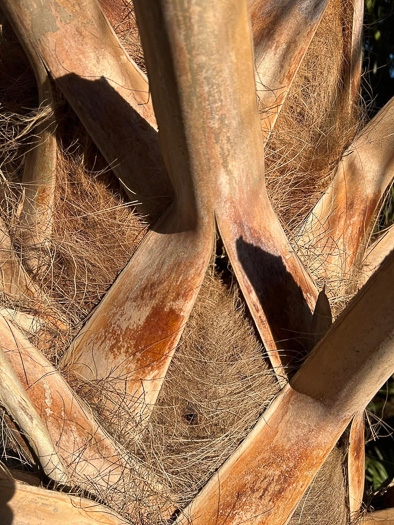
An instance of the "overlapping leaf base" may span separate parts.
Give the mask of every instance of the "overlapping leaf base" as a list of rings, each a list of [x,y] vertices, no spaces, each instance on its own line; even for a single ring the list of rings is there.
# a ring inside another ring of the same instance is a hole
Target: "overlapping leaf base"
[[[255,247],[245,241],[236,254],[226,252],[217,234],[214,252],[208,257],[215,231],[208,201],[213,198],[203,185],[210,223],[198,239],[185,236],[190,244],[182,245],[179,234],[172,248],[190,261],[195,247],[201,269],[191,293],[182,280],[182,264],[175,265],[169,285],[162,279],[153,290],[143,286],[138,304],[121,303],[123,308],[137,319],[144,302],[154,296],[159,314],[166,307],[156,289],[173,291],[174,309],[183,307],[178,296],[185,285],[185,324],[177,319],[170,335],[174,352],[163,327],[164,354],[156,358],[167,363],[149,378],[132,369],[133,381],[139,383],[135,396],[126,387],[122,358],[112,368],[106,354],[91,353],[89,374],[75,374],[67,358],[77,334],[95,310],[105,297],[116,314],[116,300],[131,282],[136,290],[140,274],[133,274],[134,254],[142,242],[163,246],[189,222],[188,208],[171,210],[176,220],[152,224],[151,219],[130,205],[124,186],[115,179],[130,173],[120,161],[117,165],[116,146],[127,125],[108,138],[102,130],[93,137],[106,155],[107,162],[93,143],[63,96],[72,99],[72,74],[54,84],[54,102],[49,110],[39,108],[35,77],[13,33],[4,20],[0,37],[1,67],[8,77],[0,92],[2,106],[0,160],[2,179],[0,210],[3,243],[0,249],[3,284],[0,308],[3,341],[17,341],[3,348],[18,371],[19,379],[33,398],[34,408],[43,420],[62,461],[66,458],[68,486],[92,500],[92,505],[104,504],[135,525],[156,525],[173,522],[194,499],[210,479],[215,480],[221,467],[235,452],[280,393],[285,373],[291,375],[301,366],[306,354],[331,325],[331,311],[309,311],[317,293],[296,257],[289,266],[307,291],[310,304],[302,304],[307,315],[300,315],[304,328],[288,335],[281,323],[292,317],[282,311],[271,321],[287,336],[274,344],[280,362],[290,366],[274,371],[262,341],[266,333],[252,320],[251,296],[243,295],[230,259],[241,268],[247,258],[259,260],[261,267],[278,269],[277,262],[285,252],[293,257],[283,234],[279,254],[273,261],[257,257]],[[329,280],[320,261],[323,256],[313,238],[307,249],[299,242],[309,211],[329,185],[344,151],[353,140],[360,121],[357,76],[354,10],[350,1],[331,0],[319,26],[316,18],[308,30],[316,33],[299,68],[280,113],[274,109],[276,123],[265,145],[267,191],[291,244],[318,284],[324,284],[336,315],[349,300],[348,274]],[[351,518],[359,519],[359,502],[349,504],[348,473],[361,464],[348,456],[347,436],[336,445],[310,484],[288,523],[310,525],[349,525]],[[22,212],[28,193],[23,185],[23,168],[43,126],[55,113],[57,119],[56,189],[49,240],[25,243],[29,230]],[[102,7],[125,49],[139,66],[146,69],[131,1],[127,0],[102,0]],[[3,413],[3,462],[41,475],[43,486],[47,483],[35,455],[11,415]],[[152,167],[160,174],[156,126],[150,96],[114,82],[112,88],[135,102],[134,122],[141,122],[138,111],[147,118],[149,131],[137,149],[140,160],[148,157],[142,146],[148,135],[152,137]],[[225,225],[228,200],[237,205],[237,193],[229,191],[215,215],[225,244],[231,236]],[[148,196],[144,211],[158,210],[168,199],[168,192],[149,202],[150,190],[132,167],[139,192]],[[64,428],[70,433],[57,435],[56,407],[63,395],[67,417]],[[74,108],[94,136],[93,116],[75,100]],[[32,357],[52,377],[46,382],[44,373],[29,384]],[[8,511],[17,512],[24,488],[17,484]],[[126,56],[105,24],[105,35],[123,61]],[[128,64],[129,82],[136,76],[140,86],[147,86],[145,77]],[[120,278],[113,294],[105,295],[130,260],[128,279]],[[146,268],[148,285],[150,266],[165,267],[165,259],[150,264],[141,257],[140,268]],[[94,20],[102,20],[97,3],[85,1],[86,6],[93,6]],[[279,304],[276,289],[261,298]],[[361,415],[353,438],[356,443],[363,431]],[[152,177],[159,187],[167,187],[169,181],[162,172],[163,179]],[[65,514],[69,501],[61,496],[56,502]],[[63,376],[54,370],[65,353]],[[257,77],[257,93],[263,102],[266,95]],[[158,384],[153,396],[146,392],[152,379]],[[362,252],[368,240],[363,238],[353,250]],[[296,299],[302,294],[297,286],[288,291]],[[53,68],[52,75],[59,80],[62,65]],[[360,267],[360,256],[351,277],[355,280]],[[361,487],[355,483],[352,491],[357,500]],[[243,217],[255,219],[252,212],[245,207]],[[132,156],[131,150],[122,142],[122,153]],[[102,117],[111,117],[104,100]],[[197,231],[203,221],[199,218],[190,230]],[[268,134],[264,124],[267,114],[261,113],[266,140]],[[55,498],[41,491],[36,498]],[[17,347],[27,367],[18,361]],[[237,233],[248,226],[239,221]],[[327,321],[321,325],[315,318],[320,315]],[[87,79],[79,85],[89,92]],[[242,495],[234,494],[234,508]],[[134,342],[121,340],[126,349]],[[66,386],[65,377],[78,397]],[[257,9],[259,2],[251,1],[250,5]],[[34,489],[25,490],[34,499]],[[279,285],[284,275],[275,276]],[[83,21],[83,9],[76,9]],[[82,516],[90,523],[91,514]],[[45,58],[52,65],[50,52]],[[120,518],[110,515],[115,524]],[[146,351],[155,356],[155,348]]]

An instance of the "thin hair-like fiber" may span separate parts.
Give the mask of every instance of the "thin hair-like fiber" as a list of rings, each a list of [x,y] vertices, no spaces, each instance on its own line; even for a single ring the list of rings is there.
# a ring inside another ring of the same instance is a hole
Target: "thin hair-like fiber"
[[[134,420],[135,432],[130,434],[130,401],[114,382],[104,380],[85,383],[74,379],[71,383],[81,397],[89,403],[103,427],[141,464],[162,483],[161,499],[180,507],[186,506],[247,435],[279,390],[279,386],[269,365],[264,348],[246,311],[238,286],[216,268],[212,261],[147,425]],[[14,80],[0,85],[2,108],[0,118],[0,167],[3,181],[0,206],[0,213],[21,263],[47,297],[51,316],[62,320],[62,327],[47,320],[26,335],[55,365],[137,248],[149,227],[127,201],[115,178],[73,112],[57,93],[57,135],[58,141],[57,176],[52,237],[44,247],[23,248],[18,212],[23,198],[21,179],[24,156],[34,142],[34,129],[46,116],[38,107],[34,76],[20,46],[9,29],[0,33],[0,70],[6,69]],[[266,178],[270,197],[293,245],[297,250],[297,233],[306,216],[330,181],[341,156],[358,129],[360,117],[356,107],[346,110],[344,81],[350,26],[350,0],[332,0],[296,77],[266,148]],[[346,503],[345,449],[335,447],[303,497],[290,524],[346,525],[349,521]],[[162,524],[159,500],[155,506],[149,484],[134,483],[142,474],[130,467],[130,477],[104,491],[95,479],[86,490],[128,519],[131,500],[139,519],[134,525]],[[132,5],[129,0],[102,0],[102,6],[123,46],[141,68],[145,67]],[[42,318],[42,311],[35,301],[27,299],[23,303],[1,294],[1,306]],[[119,396],[118,409],[110,415],[103,410],[105,397]],[[29,271],[29,257],[37,257],[38,252],[41,258],[40,271]],[[318,268],[312,254],[300,253],[307,268]],[[18,448],[6,435],[3,430],[3,446]],[[347,302],[335,295],[336,288],[333,284],[329,300]],[[313,278],[319,279],[318,269]]]

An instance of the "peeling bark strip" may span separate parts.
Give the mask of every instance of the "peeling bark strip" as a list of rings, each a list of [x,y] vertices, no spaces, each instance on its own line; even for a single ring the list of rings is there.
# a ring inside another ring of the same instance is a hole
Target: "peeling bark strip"
[[[394,371],[394,258],[393,253],[355,298],[315,349],[306,362],[265,413],[247,438],[214,476],[178,519],[177,524],[209,525],[237,525],[248,522],[261,525],[282,525],[287,522],[311,481],[355,413],[360,413],[380,387]]]
[[[17,329],[6,323],[0,317],[0,344],[19,380],[25,389],[30,400],[46,428],[55,446],[56,451],[66,469],[72,482],[100,497],[103,491],[113,490],[113,499],[120,498],[125,491],[132,492],[137,479],[141,480],[141,484],[146,486],[146,495],[148,499],[153,496],[158,501],[158,486],[150,475],[107,436],[95,421],[89,408],[75,395],[62,377],[43,356]],[[130,512],[143,512],[143,510],[134,508],[130,502]]]
[[[21,525],[25,524],[34,525],[41,525],[46,522],[50,525],[103,525],[124,525],[128,523],[109,509],[93,501],[78,497],[37,487],[29,486],[8,478],[9,479],[0,479],[0,522],[6,524]]]
[[[394,97],[386,105],[361,132],[345,153],[334,178],[326,192],[314,208],[301,232],[298,241],[300,245],[326,255],[324,261],[319,260],[319,265],[325,268],[323,277],[332,279],[336,277],[343,279],[349,272],[356,259],[358,252],[370,229],[372,219],[385,190],[394,177]]]
[[[351,49],[351,54],[349,70],[349,82],[350,86],[349,91],[349,101],[351,109],[357,103],[360,96],[360,87],[362,63],[362,37],[364,13],[364,0],[352,0],[353,14]]]
[[[20,223],[23,230],[23,246],[39,246],[51,237],[56,179],[57,146],[55,134],[54,100],[50,80],[41,58],[27,40],[23,38],[24,34],[18,34],[19,28],[18,24],[15,28],[18,37],[24,49],[34,73],[38,90],[39,101],[41,109],[47,108],[48,117],[38,127],[36,133],[38,140],[26,155],[22,183],[25,191],[23,207],[21,212]],[[36,269],[40,261],[28,261]],[[7,7],[2,5],[2,9],[7,10]]]
[[[68,479],[67,473],[56,451],[52,441],[45,426],[36,411],[3,351],[0,346],[0,403],[14,419],[26,437],[37,456],[46,475],[57,482],[65,484]]]
[[[252,24],[255,53],[256,79],[261,111],[265,114],[261,121],[264,135],[268,136],[274,125],[295,76],[328,4],[328,0],[249,0],[249,5]]]
[[[354,519],[359,515],[363,500],[365,477],[365,441],[364,434],[365,430],[364,417],[364,411],[363,411],[355,415],[351,425],[349,440],[348,463],[349,497],[349,507],[351,518]]]
[[[26,47],[38,54],[117,176],[131,200],[141,201],[140,211],[149,213],[167,203],[171,191],[161,160],[155,119],[151,103],[148,84],[145,76],[131,60],[120,44],[96,0],[83,0],[76,2],[69,0],[43,0],[38,3],[27,0],[3,0],[2,6],[14,29]]]

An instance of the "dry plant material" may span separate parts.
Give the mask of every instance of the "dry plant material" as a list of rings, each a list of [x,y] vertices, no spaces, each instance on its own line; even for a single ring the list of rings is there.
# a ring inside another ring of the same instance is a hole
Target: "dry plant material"
[[[386,257],[394,250],[394,226],[392,226],[379,236],[379,237],[368,249],[365,254],[359,276],[358,277],[357,283],[359,287],[363,286],[367,281],[377,270]]]
[[[43,320],[36,317],[30,314],[18,311],[13,309],[7,308],[0,308],[0,316],[7,322],[12,322],[12,324],[22,330],[22,332],[33,334],[38,332],[42,326]]]
[[[189,319],[146,430],[132,416],[133,406],[128,395],[120,394],[116,381],[72,382],[115,439],[130,449],[145,464],[143,468],[162,483],[156,494],[140,492],[140,469],[134,470],[125,481],[121,476],[109,489],[105,482],[117,480],[113,476],[87,487],[103,501],[137,523],[162,524],[162,501],[174,502],[181,507],[188,504],[211,476],[247,435],[278,389],[271,371],[267,370],[266,359],[245,317],[237,292],[231,291],[209,270]],[[55,303],[58,317],[66,318],[71,329],[64,331],[42,319],[34,321],[43,309],[30,299],[22,303],[5,296],[2,313],[23,329],[25,334],[55,363],[131,257],[146,231],[141,220],[124,205],[122,198],[109,182],[111,175],[96,172],[104,166],[99,154],[94,167],[87,159],[97,155],[79,126],[66,119],[58,127],[58,136],[67,139],[58,155],[56,202],[52,238],[47,250],[48,271],[34,273],[33,278]],[[350,96],[349,71],[355,71],[356,67],[345,67],[350,50],[355,48],[357,3],[331,0],[294,80],[265,152],[268,168],[268,190],[282,221],[294,234],[326,184],[342,153],[352,139],[357,126],[355,113],[350,110],[349,96],[357,98],[357,87]],[[1,171],[15,184],[3,184],[2,216],[7,223],[11,243],[19,255],[21,244],[17,217],[20,209],[20,187],[16,185],[23,171],[23,160],[39,118],[46,118],[45,112],[28,111],[11,99],[9,107],[14,105],[17,114],[2,119],[0,127],[7,130]],[[346,524],[348,520],[342,471],[343,453],[335,447],[297,507],[290,523]],[[126,0],[103,0],[102,4],[109,15],[120,40],[134,60],[142,65],[142,52],[138,42],[134,20],[128,19],[132,4]],[[328,322],[330,307],[316,307],[310,331],[318,337]],[[104,79],[99,80],[97,60],[94,64],[94,83],[85,73],[86,89],[84,103],[94,91],[99,99]],[[34,78],[31,72],[21,77],[30,90],[31,108],[37,107]],[[301,346],[310,347],[312,342],[309,332],[306,337],[296,337]],[[26,249],[22,259],[28,263],[34,251]],[[116,403],[116,411],[107,410],[109,398]],[[303,260],[313,269],[312,256]],[[111,108],[111,97],[101,109]],[[104,38],[95,50],[106,46]],[[74,106],[81,115],[86,108]],[[10,59],[9,72],[16,66]],[[110,38],[104,22],[105,38]],[[330,301],[336,300],[329,288]],[[7,56],[1,55],[0,62],[7,61]],[[82,2],[90,8],[97,4]],[[114,91],[119,93],[119,87],[113,84]]]
[[[394,254],[392,254],[353,301],[314,350],[302,367],[276,398],[248,436],[236,451],[223,465],[178,519],[177,523],[186,523],[191,519],[193,524],[237,524],[243,521],[255,520],[260,524],[281,525],[292,515],[297,504],[318,470],[354,415],[362,411],[378,389],[391,376],[394,365],[394,319],[392,314],[394,307],[394,288],[390,285],[394,278]]]
[[[128,203],[124,202],[120,194],[110,189],[111,173],[89,170],[87,159],[90,155],[86,153],[91,147],[85,133],[78,126],[73,133],[80,138],[71,148],[61,151],[61,157],[58,161],[57,180],[54,221],[50,252],[53,263],[51,273],[47,273],[43,278],[43,283],[50,291],[51,295],[70,321],[74,329],[78,329],[108,290],[118,275],[123,269],[146,234],[146,225]],[[93,151],[95,159],[98,152]]]
[[[145,516],[148,520],[150,513],[168,515],[169,509],[162,489],[141,463],[130,455],[107,435],[96,422],[88,406],[79,399],[52,365],[29,342],[17,329],[1,320],[0,343],[19,380],[23,385],[33,406],[44,423],[53,442],[57,453],[67,471],[70,480],[84,490],[134,519],[138,516]]]
[[[336,280],[341,283],[349,274],[368,238],[372,222],[379,203],[394,174],[394,135],[392,131],[394,126],[394,97],[365,127],[345,153],[337,169],[335,177],[327,190],[312,211],[302,228],[297,240],[302,249],[311,252],[319,253],[321,257],[315,259],[315,263],[320,269],[313,269],[321,281]]]
[[[348,2],[340,0],[331,0],[328,5],[291,86],[265,150],[267,188],[275,210],[288,231],[296,232],[325,189],[346,147],[351,143],[359,125],[359,112],[357,106],[349,112],[349,88],[347,75],[350,49],[351,27],[349,16]],[[309,267],[313,253],[301,254],[303,262]]]
[[[63,525],[66,521],[67,525],[126,525],[126,521],[102,505],[76,496],[27,485],[8,477],[0,480],[0,518],[4,524],[9,523],[16,525],[27,523],[31,525],[40,525],[44,522],[54,525]]]
[[[64,331],[67,327],[64,322],[64,318],[53,308],[53,303],[49,297],[44,293],[30,277],[24,268],[16,252],[9,236],[8,230],[0,216],[0,292],[4,305],[11,306],[11,310],[15,310],[15,304],[17,307],[30,308],[30,311],[39,312],[39,317],[42,321],[52,325],[60,331]]]
[[[25,45],[34,53],[38,51],[46,67],[73,108],[121,182],[124,189],[132,201],[140,203],[140,211],[154,215],[167,204],[171,189],[164,172],[160,152],[155,119],[146,78],[119,44],[113,31],[95,0],[86,0],[76,3],[66,0],[54,3],[47,0],[38,8],[28,0],[16,2],[5,0],[2,6],[14,29]]]
[[[197,493],[249,432],[259,416],[278,392],[279,388],[273,372],[267,364],[267,357],[260,343],[256,340],[251,323],[245,319],[245,312],[236,290],[231,290],[221,282],[220,277],[210,269],[203,283],[194,307],[166,376],[161,393],[153,411],[145,439],[138,445],[137,450],[155,471],[163,470],[181,506],[189,502]]]
[[[22,435],[20,429],[13,419],[7,414],[4,408],[0,408],[0,426],[2,439],[1,440],[1,461],[8,463],[11,459],[11,463],[16,460],[19,468],[30,468],[36,465],[37,459],[32,450],[25,436]]]
[[[268,136],[272,130],[284,101],[303,58],[315,33],[327,5],[328,1],[315,0],[289,1],[280,4],[274,0],[249,0],[249,6],[253,33],[257,88],[262,116],[261,123],[264,136]],[[273,62],[277,66],[273,68]]]
[[[67,472],[62,463],[56,451],[51,438],[41,419],[35,409],[2,349],[0,347],[0,403],[12,417],[27,438],[39,461],[46,475],[57,482],[65,484],[68,479]]]

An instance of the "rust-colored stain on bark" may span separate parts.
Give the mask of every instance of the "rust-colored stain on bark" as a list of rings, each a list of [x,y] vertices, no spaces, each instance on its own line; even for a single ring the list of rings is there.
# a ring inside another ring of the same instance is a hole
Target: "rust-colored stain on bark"
[[[119,455],[117,446],[95,421],[89,408],[81,402],[62,377],[43,356],[18,330],[0,318],[0,344],[39,415],[47,428],[59,456],[66,467],[72,481],[86,490],[99,493],[116,484],[120,491],[126,490],[137,471],[148,492],[155,495],[155,504],[163,505],[163,516],[169,517],[173,511],[164,501],[160,503],[159,486],[154,479],[144,468],[129,457]],[[131,514],[136,511],[133,503],[130,507]]]

